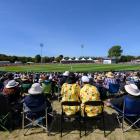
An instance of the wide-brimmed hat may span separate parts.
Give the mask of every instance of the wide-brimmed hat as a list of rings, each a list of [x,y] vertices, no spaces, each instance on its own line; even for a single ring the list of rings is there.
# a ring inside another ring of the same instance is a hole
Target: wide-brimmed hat
[[[114,78],[114,74],[111,72],[109,72],[105,75],[109,78]]]
[[[138,75],[138,72],[134,72],[133,75],[136,76]]]
[[[139,81],[139,77],[138,76],[134,76],[131,78],[135,81],[133,82],[138,82]]]
[[[128,84],[130,85],[125,85],[125,90],[131,95],[136,96],[140,96],[140,91],[136,85],[134,84]]]
[[[28,91],[29,94],[34,95],[41,94],[43,90],[43,89],[40,85],[39,83],[34,83]]]
[[[26,81],[29,80],[28,77],[29,76],[23,75],[21,78],[22,81]]]
[[[53,78],[53,76],[51,74],[49,77],[49,80],[52,80]]]
[[[88,76],[82,76],[82,78],[81,79],[83,83],[89,83],[89,79]]]
[[[16,87],[19,83],[14,80],[10,80],[5,87],[7,88],[11,88]]]
[[[69,71],[65,71],[63,74],[63,76],[69,76],[70,71],[69,73]]]
[[[40,78],[38,81],[40,83],[42,83],[44,80]]]
[[[98,75],[100,76],[97,76],[96,81],[102,81],[102,79],[103,81],[102,76]]]

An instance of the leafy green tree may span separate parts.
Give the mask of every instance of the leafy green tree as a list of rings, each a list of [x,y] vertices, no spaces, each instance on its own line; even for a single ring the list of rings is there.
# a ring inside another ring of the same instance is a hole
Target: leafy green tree
[[[55,61],[60,62],[61,60],[59,56],[55,58]]]
[[[46,63],[50,62],[50,57],[45,56],[44,58],[43,56],[44,63]]]
[[[18,57],[16,56],[12,56],[11,61],[13,63],[16,61],[18,61]]]
[[[66,60],[70,59],[69,58],[68,56],[63,58]]]
[[[63,55],[59,55],[59,56],[55,58],[55,61],[59,62],[63,59]]]
[[[53,62],[55,59],[55,57],[50,57],[50,62]]]
[[[63,58],[63,55],[59,55],[59,57],[62,61]]]
[[[136,59],[140,59],[140,56],[137,56]]]
[[[72,57],[72,60],[75,60],[76,57]]]
[[[123,54],[120,58],[119,62],[129,62],[135,59],[135,57],[130,55],[124,56]]]
[[[35,61],[36,63],[40,63],[41,61],[41,56],[39,54],[35,56]]]
[[[112,47],[111,47],[108,52],[108,56],[111,57],[115,57],[116,58],[120,57],[123,51],[121,48],[121,46],[117,45]]]

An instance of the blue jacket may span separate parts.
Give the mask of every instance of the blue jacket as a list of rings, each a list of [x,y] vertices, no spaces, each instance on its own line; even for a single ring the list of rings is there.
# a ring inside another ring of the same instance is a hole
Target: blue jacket
[[[45,110],[45,109],[47,105],[44,97],[43,94],[39,94],[37,95],[29,95],[24,98],[24,102],[27,107],[32,111],[35,112],[39,112]]]

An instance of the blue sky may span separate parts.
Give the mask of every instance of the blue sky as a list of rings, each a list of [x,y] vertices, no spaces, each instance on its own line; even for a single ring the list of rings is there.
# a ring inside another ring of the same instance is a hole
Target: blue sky
[[[0,53],[5,54],[11,55],[26,56],[34,56],[41,53],[40,43],[44,43],[43,52],[43,56],[57,56],[61,54],[65,56],[75,56],[77,57],[82,55],[87,56],[106,56],[108,49],[114,45],[121,45],[124,51],[123,53],[126,55],[128,54],[133,55],[140,55],[140,0],[0,0]],[[83,44],[85,48],[81,49],[81,44]]]

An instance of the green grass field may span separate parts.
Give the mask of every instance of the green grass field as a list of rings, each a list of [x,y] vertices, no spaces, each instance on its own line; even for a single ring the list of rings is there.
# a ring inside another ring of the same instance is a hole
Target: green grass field
[[[68,70],[68,71],[79,72],[86,72],[103,71],[108,71],[112,70],[114,71],[131,70],[140,70],[140,65],[121,64],[44,64],[42,65],[32,65],[16,66],[12,66],[0,67],[0,71],[7,71],[14,72],[12,71],[21,72],[62,72]]]

